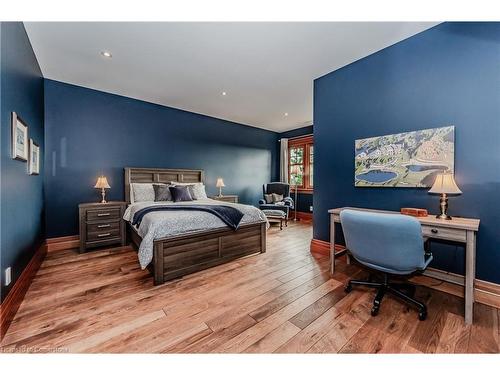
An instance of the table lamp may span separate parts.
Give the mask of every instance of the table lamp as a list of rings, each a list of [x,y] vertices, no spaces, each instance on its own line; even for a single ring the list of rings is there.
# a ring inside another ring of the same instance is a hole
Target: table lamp
[[[218,177],[216,183],[216,187],[219,188],[219,193],[218,197],[222,197],[222,187],[226,187],[225,186],[223,179],[220,177]]]
[[[440,194],[440,214],[435,217],[437,218],[451,221],[452,217],[448,215],[447,211],[448,207],[448,195],[458,195],[463,192],[458,188],[454,179],[453,174],[449,173],[442,173],[438,174],[432,187],[429,191],[430,194]]]
[[[106,177],[104,176],[100,176],[97,181],[94,187],[94,188],[101,189],[102,200],[101,203],[107,203],[107,201],[105,199],[105,189],[109,189],[110,187],[110,185],[109,185]]]

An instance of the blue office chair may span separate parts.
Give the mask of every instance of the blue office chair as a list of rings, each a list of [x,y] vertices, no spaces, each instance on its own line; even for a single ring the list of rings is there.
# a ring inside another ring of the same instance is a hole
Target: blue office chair
[[[417,306],[420,320],[425,320],[427,315],[427,309],[425,305],[413,298],[415,287],[409,284],[396,284],[389,281],[389,275],[409,275],[418,271],[423,271],[432,260],[432,255],[425,252],[421,226],[416,218],[397,214],[387,214],[345,209],[339,214],[346,243],[346,247],[351,255],[360,263],[369,268],[383,273],[383,282],[374,282],[371,277],[368,281],[360,280],[348,280],[345,290],[348,294],[354,285],[361,285],[376,288],[377,292],[371,312],[371,316],[376,316],[379,312],[381,301],[387,291],[406,302]],[[405,294],[400,290],[406,290],[410,294]]]

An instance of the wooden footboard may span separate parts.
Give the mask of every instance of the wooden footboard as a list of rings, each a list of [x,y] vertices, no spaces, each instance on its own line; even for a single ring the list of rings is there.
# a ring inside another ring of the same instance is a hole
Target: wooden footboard
[[[155,240],[154,245],[152,268],[155,286],[161,284],[166,281],[234,260],[241,257],[266,251],[266,223],[255,223],[241,226],[237,231],[227,228],[217,229],[194,234],[179,235]],[[138,247],[140,243],[140,236],[131,228],[131,239]]]

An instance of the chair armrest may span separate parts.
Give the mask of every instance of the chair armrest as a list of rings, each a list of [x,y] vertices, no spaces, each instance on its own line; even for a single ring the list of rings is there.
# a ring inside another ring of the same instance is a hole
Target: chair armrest
[[[292,198],[290,197],[285,197],[283,200],[283,201],[285,205],[290,207],[293,208],[294,206],[294,202]]]

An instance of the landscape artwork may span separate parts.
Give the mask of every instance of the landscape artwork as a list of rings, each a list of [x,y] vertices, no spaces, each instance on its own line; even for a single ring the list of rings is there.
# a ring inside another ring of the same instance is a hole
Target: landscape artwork
[[[454,126],[447,126],[438,128],[421,130],[390,135],[355,140],[355,187],[431,187],[437,174],[445,171],[454,173]]]

